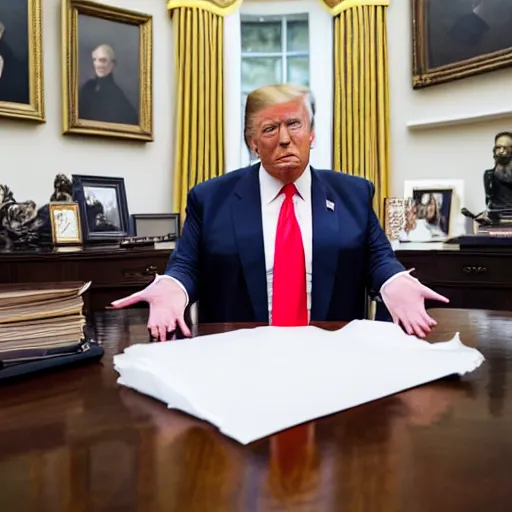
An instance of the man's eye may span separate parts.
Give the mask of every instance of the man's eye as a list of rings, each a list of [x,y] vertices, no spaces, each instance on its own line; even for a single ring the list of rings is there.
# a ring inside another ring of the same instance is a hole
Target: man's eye
[[[264,133],[268,133],[272,132],[275,128],[272,126],[270,127],[266,127],[263,131]]]

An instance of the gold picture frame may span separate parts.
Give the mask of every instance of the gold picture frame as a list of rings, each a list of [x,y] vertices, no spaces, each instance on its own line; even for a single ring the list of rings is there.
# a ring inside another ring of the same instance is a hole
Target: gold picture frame
[[[14,64],[12,68],[18,76],[17,81],[4,89],[0,88],[0,117],[17,119],[40,123],[45,123],[43,62],[42,51],[42,17],[41,0],[11,0],[2,4],[0,11],[0,33],[0,47],[4,46],[3,50],[0,50],[2,73],[8,73],[9,69],[3,52],[9,53]],[[21,21],[26,13],[26,26],[20,26]],[[10,41],[11,34],[15,37]],[[24,30],[26,30],[26,41],[25,39]],[[11,48],[12,44],[16,48]]]
[[[113,7],[86,0],[63,0],[62,13],[63,133],[116,138],[149,142],[153,141],[153,39],[152,16],[138,12]]]
[[[55,245],[81,245],[83,240],[80,219],[79,204],[75,202],[49,202],[49,210],[52,233],[52,240]]]
[[[512,33],[509,28],[509,24],[498,23],[500,13],[486,13],[486,17],[481,17],[479,1],[471,2],[467,0],[412,0],[413,78],[412,83],[414,90],[449,82],[497,70],[512,65]],[[512,16],[512,4],[509,4],[507,16]],[[494,26],[488,19],[495,19]]]

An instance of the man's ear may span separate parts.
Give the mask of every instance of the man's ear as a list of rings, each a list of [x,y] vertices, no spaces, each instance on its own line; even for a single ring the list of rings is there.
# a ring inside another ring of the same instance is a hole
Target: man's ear
[[[314,143],[316,138],[315,131],[313,130],[311,130],[309,139],[310,141],[310,145],[314,145],[312,144]]]

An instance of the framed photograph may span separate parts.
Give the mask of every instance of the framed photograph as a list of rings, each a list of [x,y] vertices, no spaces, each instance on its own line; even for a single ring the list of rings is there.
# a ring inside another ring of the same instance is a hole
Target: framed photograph
[[[42,56],[42,33],[41,0],[0,0],[0,117],[6,117],[38,122],[45,122],[43,73]]]
[[[412,0],[413,48],[413,88],[418,89],[495,70],[512,65],[512,2],[508,0]]]
[[[173,213],[169,214],[132,214],[133,235],[136,236],[150,237],[155,236],[164,236],[169,235],[177,239],[179,237],[180,225],[180,213]]]
[[[129,235],[129,217],[125,187],[124,178],[77,175],[72,175],[73,189],[73,199],[80,205],[80,214],[85,242],[105,242],[116,241]]]
[[[419,191],[428,190],[443,190],[448,189],[452,190],[450,215],[449,222],[449,231],[448,236],[451,238],[465,234],[467,230],[467,225],[466,218],[462,215],[461,211],[464,205],[465,199],[465,185],[463,179],[432,179],[406,180],[404,183],[404,197],[409,198],[418,197]]]
[[[153,141],[152,56],[152,16],[84,0],[63,0],[63,113],[64,133],[111,137],[144,141]]]
[[[71,244],[78,245],[82,245],[82,236],[79,209],[78,203],[56,202],[49,202],[49,209],[52,234],[52,240],[55,245]]]

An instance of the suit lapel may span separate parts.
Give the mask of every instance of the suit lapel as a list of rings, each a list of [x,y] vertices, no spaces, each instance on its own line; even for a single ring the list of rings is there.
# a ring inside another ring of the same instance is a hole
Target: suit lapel
[[[311,320],[322,321],[326,319],[332,295],[333,286],[337,269],[339,245],[336,241],[340,238],[339,225],[339,209],[342,205],[336,202],[335,196],[329,187],[322,180],[318,173],[312,168],[312,183],[311,187],[312,205],[313,243],[312,260],[312,291]]]
[[[262,322],[268,322],[268,301],[264,245],[261,208],[261,201],[259,179],[259,164],[250,168],[246,176],[241,179],[236,188],[232,200],[232,216],[235,235],[241,262],[248,290],[253,306],[255,314],[255,321]]]

